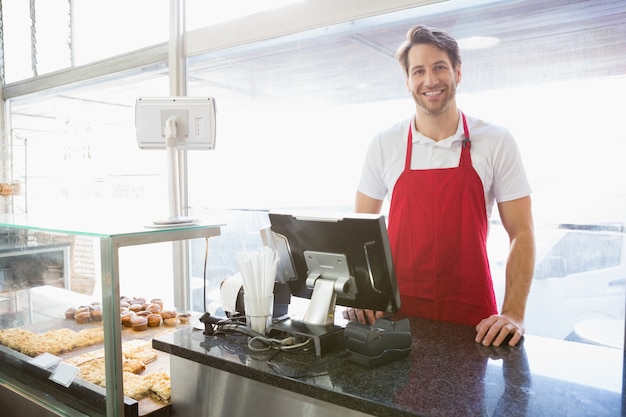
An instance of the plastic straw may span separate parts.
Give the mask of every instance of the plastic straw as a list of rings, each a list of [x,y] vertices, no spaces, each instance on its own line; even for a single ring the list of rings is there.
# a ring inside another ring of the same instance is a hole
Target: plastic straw
[[[278,265],[278,256],[277,251],[268,247],[264,247],[260,253],[256,252],[242,252],[238,253],[238,258],[244,290],[244,294],[249,295],[248,300],[264,300],[267,296],[271,296],[273,292],[275,278]],[[251,309],[251,313],[264,310],[266,306],[258,305],[246,306],[246,310]]]

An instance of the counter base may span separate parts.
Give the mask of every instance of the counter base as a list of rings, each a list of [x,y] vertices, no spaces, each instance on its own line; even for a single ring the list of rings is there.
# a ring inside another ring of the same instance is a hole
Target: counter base
[[[296,410],[299,417],[372,417],[371,415],[319,400],[300,394],[204,365],[172,355],[170,358],[171,364],[172,396],[172,417],[204,417],[215,416],[228,417],[253,416],[290,416]]]

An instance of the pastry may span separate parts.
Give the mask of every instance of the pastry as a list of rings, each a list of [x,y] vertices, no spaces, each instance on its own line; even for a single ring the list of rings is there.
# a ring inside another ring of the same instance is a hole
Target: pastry
[[[137,316],[132,319],[131,320],[132,329],[135,331],[143,331],[147,329],[148,325],[148,321],[146,317],[138,316]]]
[[[95,322],[99,322],[102,321],[102,310],[103,309],[95,307],[90,311],[91,320]]]
[[[90,329],[85,329],[78,332],[68,329],[63,329],[51,330],[45,333],[40,334],[18,328],[0,330],[0,344],[21,352],[29,356],[34,357],[45,352],[58,355],[72,351],[72,350],[100,343],[104,341],[104,335],[102,327],[98,326]]]
[[[128,301],[131,305],[134,304],[138,304],[142,305],[145,304],[146,301],[145,298],[141,297],[136,297],[129,300]]]
[[[156,298],[149,301],[152,303],[160,305],[161,309],[162,309],[164,304],[162,299],[158,298]]]
[[[81,306],[77,308],[76,307],[75,314],[78,313],[85,312],[89,312],[89,307],[85,306]]]
[[[179,313],[177,317],[180,321],[183,324],[187,324],[189,323],[191,318],[191,314],[187,313]]]
[[[128,312],[122,314],[121,317],[121,322],[124,327],[130,327],[132,326],[131,321],[136,315],[135,313],[129,310]]]
[[[74,308],[68,308],[65,312],[65,318],[68,319],[72,319],[73,321],[74,317],[75,313],[76,313],[76,309]]]
[[[175,318],[177,315],[176,311],[172,310],[162,310],[160,313],[162,317],[164,320],[170,318]]]
[[[143,304],[135,303],[134,303],[130,305],[129,309],[135,312],[138,312],[143,310]]]
[[[143,378],[151,382],[152,386],[150,390],[151,392],[151,396],[160,401],[165,403],[169,403],[171,395],[171,382],[169,374],[163,371],[156,371],[158,372],[150,373]]]
[[[124,357],[130,359],[137,359],[141,361],[146,364],[153,362],[157,359],[157,351],[153,349],[151,345],[151,341],[148,341],[136,339],[131,341],[123,343],[122,348],[122,352]]]
[[[76,323],[83,324],[88,322],[91,321],[91,313],[88,311],[80,311],[75,313],[74,318],[76,321]]]
[[[150,395],[150,389],[152,385],[151,381],[133,373],[127,372],[123,372],[123,389],[125,395],[138,401],[143,398]]]
[[[165,325],[170,326],[175,326],[180,323],[179,322],[178,318],[165,318],[164,321]]]
[[[146,305],[145,310],[150,312],[153,313],[157,313],[161,311],[161,305],[156,303],[150,303]]]
[[[161,315],[155,313],[151,313],[151,314],[147,316],[148,323],[148,327],[157,327],[161,325],[162,319]]]

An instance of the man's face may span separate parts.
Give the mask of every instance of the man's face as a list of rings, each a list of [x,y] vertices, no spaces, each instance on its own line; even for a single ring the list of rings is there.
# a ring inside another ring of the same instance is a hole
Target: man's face
[[[406,81],[408,90],[411,94],[418,108],[428,114],[435,115],[441,114],[455,98],[456,87],[461,77],[461,67],[453,68],[447,53],[432,45],[422,44],[411,48],[408,55],[408,75]]]

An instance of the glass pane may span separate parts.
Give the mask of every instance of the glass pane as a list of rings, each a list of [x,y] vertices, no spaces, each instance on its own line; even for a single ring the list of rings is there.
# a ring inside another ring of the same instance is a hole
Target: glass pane
[[[72,67],[72,47],[74,56],[74,65],[83,65],[167,41],[169,37],[169,2],[156,2],[148,0],[138,0],[130,2],[115,0],[103,2],[95,2],[87,0],[77,0],[73,2],[73,18],[71,24],[69,2],[62,0],[35,2],[35,34],[31,34],[32,19],[28,2],[9,2],[3,5],[3,16],[5,51],[6,79],[8,83],[30,78],[35,75],[32,69],[31,36],[33,36],[36,49],[35,61],[38,75]],[[145,18],[148,10],[151,18]]]
[[[539,1],[489,2],[452,1],[216,52],[191,58],[189,95],[214,95],[218,106],[218,140],[215,152],[190,154],[190,193],[192,207],[240,208],[262,210],[282,207],[351,210],[365,149],[376,132],[413,113],[413,103],[405,89],[403,75],[393,55],[409,27],[418,22],[446,30],[459,40],[488,36],[498,39],[497,44],[479,50],[462,40],[463,78],[458,91],[458,104],[465,113],[509,127],[518,141],[533,189],[534,216],[538,227],[538,266],[554,262],[545,248],[555,243],[560,224],[600,225],[610,221],[626,222],[623,197],[626,193],[626,171],[620,152],[610,152],[626,139],[620,116],[619,91],[626,91],[625,5],[607,1],[588,3],[552,2],[549,8]],[[575,324],[598,318],[621,320],[623,331],[624,303],[623,261],[609,268],[599,268],[613,263],[622,252],[623,228],[607,241],[596,233],[586,234],[584,241],[565,239],[559,244],[572,254],[588,251],[596,257],[586,271],[566,275],[567,279],[535,279],[528,306],[527,333],[561,338],[576,337]],[[494,210],[490,240],[490,255],[498,300],[502,301],[508,240]],[[261,238],[249,232],[237,239],[233,237],[214,250],[232,257],[244,242]],[[603,110],[589,112],[596,102]],[[580,91],[585,91],[584,105],[580,99]],[[602,138],[603,148],[593,138]],[[224,276],[211,283],[216,286]]]
[[[558,266],[549,253],[564,224],[599,225],[625,223],[626,168],[618,151],[625,140],[618,91],[626,91],[626,24],[626,3],[610,1],[584,2],[545,2],[529,0],[516,2],[451,1],[197,56],[189,59],[188,95],[216,97],[218,118],[216,150],[188,153],[191,212],[225,217],[228,225],[222,237],[210,240],[210,296],[215,297],[221,280],[238,269],[233,255],[239,250],[260,247],[259,227],[267,223],[265,209],[291,207],[351,210],[365,149],[375,132],[413,113],[413,105],[393,53],[415,21],[445,29],[458,39],[477,35],[497,37],[500,42],[486,49],[463,49],[463,79],[458,92],[458,104],[467,113],[508,127],[517,139],[533,189],[533,200],[538,242],[538,265]],[[29,205],[33,211],[71,204],[122,204],[153,212],[155,207],[167,208],[164,154],[138,150],[134,137],[134,101],[137,96],[167,96],[167,75],[155,72],[36,98],[12,100],[12,127],[29,140]],[[529,301],[527,329],[530,334],[543,334],[540,323],[559,324],[545,333],[560,338],[571,336],[577,323],[600,318],[621,320],[623,330],[624,304],[623,251],[618,265],[567,275],[566,280],[555,277],[535,280]],[[494,210],[489,240],[494,280],[501,301],[508,241]],[[615,261],[617,241],[623,241],[623,229],[611,233],[611,243],[590,240],[593,252]],[[201,245],[192,253],[195,282],[201,289],[205,246]],[[544,320],[564,304],[572,308],[569,318]],[[92,159],[76,163],[86,143]],[[593,294],[608,293],[607,298],[582,299],[579,294]],[[558,293],[544,283],[559,284]],[[571,254],[583,249],[574,244]]]
[[[591,231],[589,232],[568,232],[549,253],[543,262],[556,258],[562,260],[564,266],[563,273],[566,275],[586,272],[603,269],[618,265],[621,260],[622,243],[623,237],[618,234],[614,235]],[[554,271],[548,273],[543,277],[556,276]],[[545,269],[549,272],[551,268],[542,268],[542,263],[540,263],[537,269]],[[535,278],[542,278],[538,273]]]
[[[117,0],[98,2],[87,0],[75,0],[75,36],[74,41],[76,57],[76,65],[81,65],[167,41],[169,37],[169,1],[135,0],[131,1]]]
[[[4,2],[2,5],[3,29],[4,55],[5,74],[6,82],[9,83],[32,77],[33,73],[31,63],[31,52],[30,11],[28,2]]]
[[[624,302],[626,285],[626,247],[624,243],[624,223],[595,223],[590,219],[588,223],[552,225],[538,224],[536,228],[537,246],[537,258],[533,283],[526,311],[526,325],[528,333],[542,336],[581,341],[582,336],[577,334],[576,327],[593,320],[620,321],[623,329]],[[490,254],[494,284],[499,305],[504,294],[505,278],[504,274],[507,236],[500,224],[493,224],[490,233]],[[615,334],[610,337],[618,340],[621,335]]]
[[[165,152],[140,150],[135,139],[134,108],[136,98],[142,96],[167,96],[168,78],[148,71],[140,74],[84,87],[67,88],[62,92],[40,97],[35,101],[25,98],[11,100],[11,122],[14,131],[27,139],[28,165],[27,187],[29,211],[36,213],[53,209],[61,214],[66,207],[72,210],[101,210],[125,208],[130,213],[150,212],[148,216],[159,217],[168,214],[167,195],[167,182],[164,175],[166,163]]]
[[[58,382],[65,386],[67,396],[56,397],[58,401],[40,401],[42,413],[30,410],[31,415],[90,415],[119,415],[105,409],[112,394],[119,393],[136,400],[141,408],[166,413],[170,397],[169,367],[159,362],[168,360],[151,348],[151,339],[165,330],[189,326],[190,315],[180,315],[171,300],[177,284],[164,269],[158,270],[154,262],[138,262],[138,259],[170,258],[162,243],[173,239],[211,236],[215,230],[198,228],[148,230],[143,228],[131,235],[101,239],[77,233],[46,233],[40,229],[0,224],[0,346],[3,376],[10,375],[9,380],[49,393],[55,390]],[[61,361],[76,367],[76,376],[60,377],[61,371],[55,374],[61,381],[48,377],[56,371],[50,367]],[[122,348],[109,355],[115,344],[110,337],[119,337]],[[113,361],[124,362],[124,373],[116,373]],[[69,412],[64,404],[69,398],[73,410]],[[29,357],[36,358],[37,367]],[[139,264],[149,267],[138,269]],[[23,415],[17,411],[10,415]],[[160,388],[154,387],[158,380]]]
[[[37,74],[40,75],[70,67],[72,61],[71,46],[70,42],[72,41],[71,33],[69,1],[65,0],[55,0],[43,2],[35,2],[36,20],[36,26]]]

